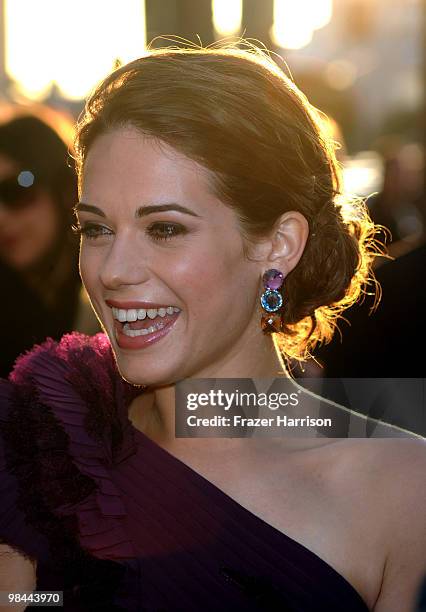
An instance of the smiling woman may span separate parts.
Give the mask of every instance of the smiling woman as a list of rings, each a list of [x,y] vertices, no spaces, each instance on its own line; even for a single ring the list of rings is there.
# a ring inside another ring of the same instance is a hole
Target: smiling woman
[[[218,437],[180,438],[175,435],[175,401],[181,381],[206,380],[285,378],[295,394],[298,390],[284,368],[287,357],[304,358],[315,343],[331,337],[337,316],[361,294],[375,256],[375,229],[362,202],[342,198],[334,145],[323,131],[319,114],[266,53],[249,48],[161,49],[116,70],[93,91],[77,129],[76,150],[79,184],[76,231],[80,236],[80,274],[104,333],[95,336],[67,335],[58,343],[48,340],[20,358],[9,380],[0,384],[3,453],[0,457],[0,485],[8,504],[0,516],[0,535],[5,543],[37,561],[37,589],[64,591],[65,609],[82,610],[98,605],[100,609],[231,610],[288,610],[294,612],[410,612],[425,564],[426,526],[424,521],[426,452],[423,440],[350,440],[311,427],[312,417],[326,415],[356,430],[364,418],[315,396],[284,409],[295,435],[274,439]],[[415,434],[374,422],[374,436],[416,438]],[[308,433],[297,431],[300,419],[308,420]],[[268,421],[255,415],[249,425]]]

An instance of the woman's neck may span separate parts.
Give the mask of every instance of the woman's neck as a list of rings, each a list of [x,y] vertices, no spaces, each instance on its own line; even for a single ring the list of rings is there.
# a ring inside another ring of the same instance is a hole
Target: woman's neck
[[[149,389],[133,400],[129,410],[129,417],[135,427],[162,446],[170,446],[175,440],[175,384]],[[249,357],[227,366],[225,376],[223,367],[211,372],[204,372],[193,378],[245,378],[262,379],[289,376],[283,360],[269,337],[263,337],[265,349],[262,355],[255,351],[248,353]],[[257,359],[252,359],[253,354]]]

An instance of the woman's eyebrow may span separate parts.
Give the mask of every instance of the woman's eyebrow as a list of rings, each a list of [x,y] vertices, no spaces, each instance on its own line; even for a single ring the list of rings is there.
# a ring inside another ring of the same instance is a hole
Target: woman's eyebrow
[[[105,213],[99,208],[95,206],[79,201],[74,206],[72,210],[75,213],[83,211],[91,212],[97,215],[104,217],[106,217]]]
[[[153,213],[168,211],[174,211],[189,215],[196,217],[201,217],[193,211],[183,206],[176,203],[166,203],[159,205],[148,205],[139,207],[135,212],[135,218],[141,218]],[[106,217],[105,213],[98,207],[79,201],[73,208],[74,213],[81,211],[91,212],[102,217]]]
[[[150,205],[142,206],[137,209],[135,213],[135,217],[138,218],[146,216],[152,213],[167,211],[176,211],[185,214],[197,217],[201,217],[193,211],[183,206],[176,203],[166,203],[159,205]]]

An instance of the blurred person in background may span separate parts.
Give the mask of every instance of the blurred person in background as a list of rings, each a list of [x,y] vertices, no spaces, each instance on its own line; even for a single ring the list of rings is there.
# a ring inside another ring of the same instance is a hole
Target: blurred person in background
[[[379,304],[370,290],[366,295],[363,302],[352,307],[345,313],[345,320],[341,327],[342,335],[336,334],[330,344],[317,348],[315,356],[325,368],[318,373],[329,378],[423,378],[425,373],[424,360],[418,359],[416,347],[423,347],[426,340],[423,320],[426,309],[426,288],[422,281],[426,267],[426,238],[424,230],[424,220],[425,200],[423,178],[424,170],[424,156],[422,147],[418,143],[398,144],[389,140],[379,147],[384,158],[383,186],[381,192],[368,198],[369,210],[375,223],[382,225],[390,231],[388,250],[391,259],[380,258],[375,266],[377,280],[381,289],[381,298]]]
[[[3,377],[9,373],[17,356],[48,336],[58,339],[67,331],[77,330],[92,333],[98,331],[96,320],[89,314],[78,272],[78,243],[71,229],[72,219],[72,207],[76,200],[76,180],[74,171],[70,165],[67,145],[52,127],[35,115],[20,115],[17,110],[16,116],[0,125],[0,274],[3,298],[0,310],[3,323],[0,332],[1,353],[0,360],[0,372]]]
[[[423,280],[426,267],[426,243],[397,258],[383,264],[375,273],[381,288],[381,301],[373,311],[374,300],[372,295],[367,295],[363,303],[349,309],[345,315],[346,323],[341,326],[342,337],[337,334],[330,344],[317,349],[315,356],[325,365],[325,375],[329,377],[363,378],[423,378],[425,374],[424,360],[418,356],[417,348],[421,351],[426,340],[425,329],[423,321],[426,308],[426,292]]]
[[[389,247],[389,252],[393,257],[398,257],[414,249],[423,242],[424,222],[424,190],[423,186],[424,166],[424,155],[422,147],[417,143],[411,143],[390,147],[387,143],[382,153],[384,166],[382,187],[380,193],[373,194],[368,200],[371,215],[375,223],[383,225],[391,231],[392,241]]]

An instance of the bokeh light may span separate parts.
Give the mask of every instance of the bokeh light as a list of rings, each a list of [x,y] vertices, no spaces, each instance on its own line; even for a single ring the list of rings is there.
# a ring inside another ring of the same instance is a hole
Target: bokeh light
[[[74,0],[70,3],[66,0],[6,0],[5,9],[6,31],[6,68],[8,75],[18,84],[19,92],[31,99],[42,99],[55,83],[62,95],[71,99],[79,99],[85,96],[97,81],[110,71],[117,60],[126,62],[143,54],[146,46],[145,23],[145,8],[143,0],[122,0],[118,3],[113,0]]]
[[[275,44],[282,48],[293,49],[299,49],[305,47],[311,42],[314,31],[322,28],[330,22],[333,12],[333,0],[274,0],[274,22],[272,27],[271,36]]]
[[[212,9],[213,25],[216,33],[220,36],[227,36],[235,34],[240,31],[242,20],[242,0],[212,0]]]
[[[347,60],[342,59],[329,62],[325,70],[325,78],[331,87],[338,90],[344,90],[350,88],[354,83],[357,77],[357,68],[355,64]]]

